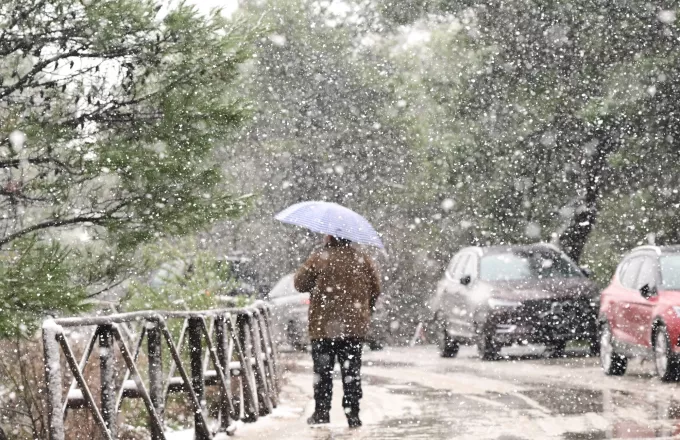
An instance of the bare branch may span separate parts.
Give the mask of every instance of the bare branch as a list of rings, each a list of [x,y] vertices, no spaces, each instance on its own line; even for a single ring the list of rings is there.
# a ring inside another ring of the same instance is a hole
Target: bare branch
[[[31,233],[39,230],[57,227],[87,223],[102,224],[115,218],[110,213],[106,214],[73,217],[66,219],[55,219],[32,225],[26,228],[6,236],[0,239],[0,247],[14,240]]]

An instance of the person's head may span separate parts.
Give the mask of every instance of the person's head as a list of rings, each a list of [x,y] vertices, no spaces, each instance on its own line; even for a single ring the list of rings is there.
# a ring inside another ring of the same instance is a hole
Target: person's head
[[[324,245],[329,246],[348,246],[352,244],[351,240],[345,239],[343,238],[330,235],[326,235],[324,238]]]

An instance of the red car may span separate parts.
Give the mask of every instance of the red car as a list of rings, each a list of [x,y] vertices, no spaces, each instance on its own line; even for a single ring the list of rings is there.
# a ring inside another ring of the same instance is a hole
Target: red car
[[[642,356],[654,359],[658,375],[665,381],[677,380],[680,376],[680,246],[657,247],[653,246],[643,246],[635,249],[625,257],[618,267],[610,285],[602,292],[600,308],[600,360],[604,372],[609,375],[621,375],[625,373],[628,357]]]

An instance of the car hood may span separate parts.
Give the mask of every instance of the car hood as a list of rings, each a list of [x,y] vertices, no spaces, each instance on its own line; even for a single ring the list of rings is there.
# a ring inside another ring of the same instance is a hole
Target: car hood
[[[595,297],[598,293],[598,289],[594,282],[586,278],[553,278],[549,279],[543,279],[508,281],[490,283],[493,289],[492,296],[496,298],[518,301],[529,300],[552,299],[565,299],[585,296],[590,297]]]

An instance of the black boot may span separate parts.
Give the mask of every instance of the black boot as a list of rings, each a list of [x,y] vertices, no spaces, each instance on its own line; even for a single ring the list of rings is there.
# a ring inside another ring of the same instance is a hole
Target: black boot
[[[348,424],[350,428],[358,428],[362,426],[362,423],[358,415],[351,415],[353,416],[348,416]]]
[[[359,413],[358,409],[353,409],[347,412],[347,416],[348,424],[350,428],[358,428],[362,426],[362,423],[359,417]]]
[[[330,423],[330,419],[329,414],[322,414],[315,412],[307,419],[307,423],[310,425],[326,424]]]

